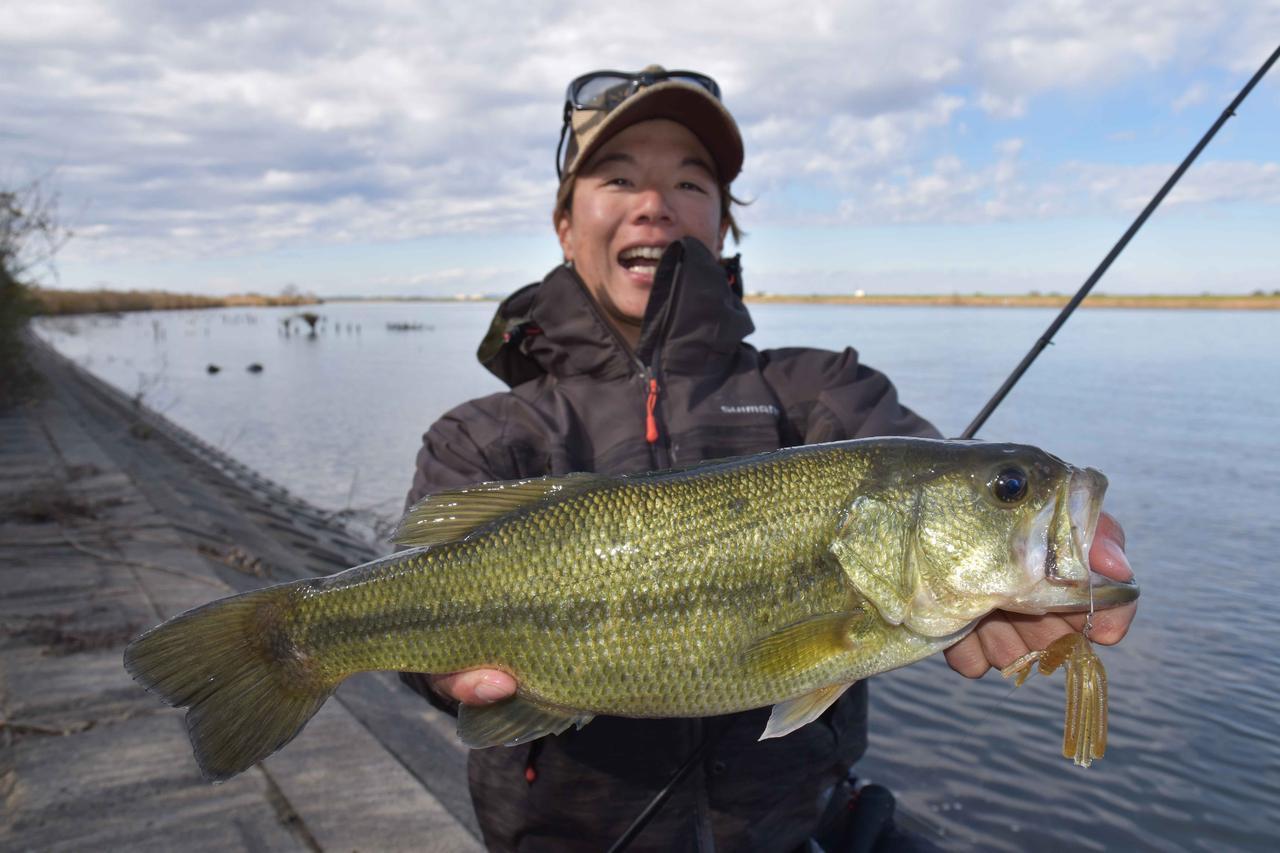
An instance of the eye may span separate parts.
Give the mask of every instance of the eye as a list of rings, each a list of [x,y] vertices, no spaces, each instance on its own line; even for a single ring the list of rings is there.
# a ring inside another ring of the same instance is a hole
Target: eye
[[[1024,470],[1018,467],[1010,467],[1002,470],[993,477],[989,484],[990,489],[995,497],[1000,501],[1007,504],[1014,504],[1019,502],[1028,494],[1028,475]]]
[[[689,181],[683,181],[678,185],[682,189],[687,189],[694,190],[701,193],[706,193],[705,189],[697,183]]]

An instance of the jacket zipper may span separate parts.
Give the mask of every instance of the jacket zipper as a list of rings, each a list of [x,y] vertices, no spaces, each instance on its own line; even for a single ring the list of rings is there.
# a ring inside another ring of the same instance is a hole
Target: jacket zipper
[[[646,403],[646,439],[649,444],[656,444],[659,438],[657,424],[654,412],[656,406],[659,390],[657,379],[650,375],[647,382],[648,392]]]
[[[675,462],[669,434],[665,443],[660,441],[662,434],[658,409],[659,397],[662,385],[662,351],[665,345],[674,301],[679,298],[679,284],[683,269],[683,256],[676,263],[671,275],[671,286],[660,316],[654,319],[659,326],[656,330],[656,343],[644,375],[646,395],[646,438],[651,449],[651,457],[657,469],[671,468]]]
[[[642,382],[642,387],[646,395],[644,411],[645,423],[645,438],[650,450],[651,467],[656,470],[672,467],[671,451],[660,443],[661,436],[656,409],[661,387],[657,371],[658,354],[654,354],[654,366],[647,365],[603,314],[575,270],[571,270],[587,296],[587,303],[600,322],[613,337],[615,343],[636,367],[638,377]],[[674,297],[674,289],[664,309],[663,323],[670,314],[669,300]],[[679,277],[683,264],[679,263],[673,273],[673,280]]]

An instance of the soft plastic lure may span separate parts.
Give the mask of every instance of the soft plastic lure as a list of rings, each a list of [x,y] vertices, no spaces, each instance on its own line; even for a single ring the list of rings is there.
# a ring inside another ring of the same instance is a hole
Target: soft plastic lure
[[[1041,675],[1051,675],[1065,662],[1066,696],[1063,746],[1063,756],[1074,760],[1075,765],[1086,767],[1105,754],[1107,735],[1107,681],[1105,669],[1086,636],[1079,633],[1071,633],[1060,638],[1041,651],[1031,651],[1000,671],[1004,677],[1016,676],[1015,687],[1020,686],[1033,671],[1032,665],[1037,663]]]

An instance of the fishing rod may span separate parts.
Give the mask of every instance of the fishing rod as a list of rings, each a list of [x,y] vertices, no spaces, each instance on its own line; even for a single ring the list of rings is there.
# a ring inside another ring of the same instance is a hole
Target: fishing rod
[[[1053,337],[1094,286],[1219,130],[1280,57],[1279,45],[1213,124],[1147,205],[1010,375],[960,436],[964,439],[971,439],[1003,400],[1039,354],[1051,343]],[[692,768],[712,747],[715,738],[706,737],[685,760],[664,786],[610,848],[608,853],[622,853],[645,827]]]
[[[1228,106],[1168,179],[1038,340],[1010,375],[960,436],[964,439],[971,439],[1042,351],[1051,343],[1053,337],[1083,300],[1202,151],[1280,56],[1279,45]]]

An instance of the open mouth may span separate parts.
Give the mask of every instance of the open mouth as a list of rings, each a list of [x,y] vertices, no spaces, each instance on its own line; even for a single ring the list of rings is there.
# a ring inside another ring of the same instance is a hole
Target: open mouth
[[[1090,563],[1090,551],[1097,529],[1102,503],[1108,484],[1106,477],[1094,468],[1073,471],[1068,487],[1067,514],[1070,531],[1070,542],[1076,560],[1087,569]],[[1047,565],[1046,576],[1053,580]]]
[[[1088,579],[1089,553],[1096,530],[1107,482],[1105,476],[1093,469],[1074,470],[1062,492],[1039,512],[1031,525],[1024,564],[1029,572],[1053,583],[1065,584],[1082,583]]]
[[[643,245],[628,247],[620,252],[617,259],[619,264],[633,276],[651,281],[656,273],[657,266],[666,248],[666,244],[660,245]]]
[[[1119,582],[1090,570],[1090,552],[1096,533],[1107,482],[1106,477],[1094,469],[1074,470],[1063,492],[1038,514],[1031,525],[1022,564],[1037,581],[1032,589],[1006,609],[1031,613],[1076,611],[1113,606],[1135,600],[1138,595],[1138,587],[1133,581]]]

